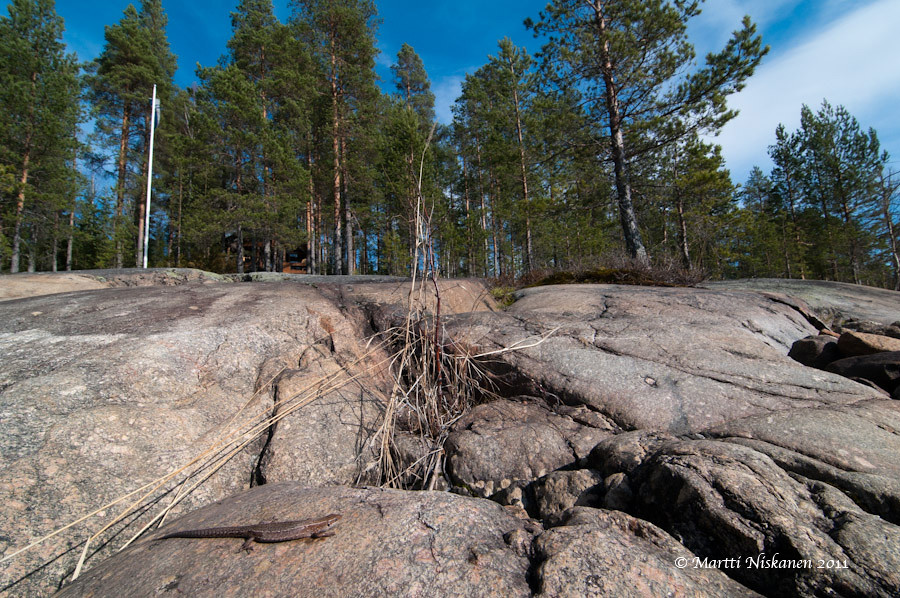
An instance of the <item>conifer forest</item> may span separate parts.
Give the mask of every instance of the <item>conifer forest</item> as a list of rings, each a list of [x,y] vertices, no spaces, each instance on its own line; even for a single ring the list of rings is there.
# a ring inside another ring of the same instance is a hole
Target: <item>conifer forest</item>
[[[277,19],[271,0],[241,0],[231,14],[231,37],[216,64],[197,66],[195,86],[183,89],[174,84],[176,61],[167,37],[167,15],[161,0],[141,0],[107,26],[100,55],[76,59],[63,42],[64,23],[51,0],[11,0],[0,22],[0,266],[3,273],[141,267],[146,241],[150,267],[193,267],[218,272],[297,271],[313,274],[410,274],[419,245],[428,247],[426,267],[445,277],[479,276],[513,281],[536,273],[588,270],[610,262],[677,268],[711,278],[770,277],[833,280],[899,289],[900,180],[876,135],[839,104],[797,105],[801,126],[771,131],[771,172],[756,167],[746,181],[733,181],[714,136],[735,114],[727,99],[749,82],[769,50],[750,17],[736,23],[728,43],[706,56],[696,56],[686,28],[702,7],[696,0],[551,0],[539,14],[521,16],[541,47],[533,55],[504,37],[481,67],[466,76],[450,124],[438,123],[426,64],[409,44],[392,57],[391,82],[379,81],[375,71],[379,17],[373,0],[291,0],[289,17]],[[163,110],[157,122],[149,100],[154,84]],[[148,187],[151,191],[149,238],[144,239]],[[154,141],[153,180],[147,181],[149,146]]]

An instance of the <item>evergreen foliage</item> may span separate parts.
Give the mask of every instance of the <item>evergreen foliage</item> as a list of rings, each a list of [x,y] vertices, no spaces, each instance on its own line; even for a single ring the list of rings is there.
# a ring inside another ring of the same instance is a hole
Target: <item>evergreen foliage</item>
[[[149,253],[151,266],[192,266],[221,272],[274,271],[408,275],[423,243],[430,248],[427,259],[443,275],[538,280],[553,272],[640,272],[649,265],[683,271],[680,280],[742,276],[832,279],[900,288],[898,190],[900,182],[873,130],[865,131],[843,106],[803,107],[798,131],[775,130],[770,174],[756,168],[742,186],[733,184],[720,150],[707,140],[735,115],[725,100],[743,86],[767,51],[747,17],[721,51],[697,62],[686,29],[702,3],[696,0],[552,0],[537,21],[526,22],[545,43],[534,58],[505,38],[481,67],[466,76],[449,125],[436,124],[434,96],[424,61],[408,43],[402,45],[381,92],[375,74],[377,12],[372,0],[293,0],[286,23],[276,17],[271,0],[240,0],[231,15],[232,33],[217,64],[197,67],[198,86],[179,90],[172,82],[176,64],[166,36],[167,19],[161,0],[144,0],[106,28],[104,49],[81,76],[75,57],[64,53],[62,25],[51,0],[13,0],[0,24],[0,265],[4,270],[119,267],[141,262],[152,88],[155,83],[164,110],[156,131]],[[86,107],[94,126],[85,146],[78,142]],[[544,280],[579,279],[562,274]]]
[[[0,263],[8,266],[10,272],[19,272],[24,256],[29,272],[38,269],[56,271],[60,262],[59,249],[62,240],[72,236],[68,218],[72,211],[78,182],[75,160],[78,149],[77,130],[81,120],[79,68],[75,56],[66,53],[62,39],[64,21],[56,14],[53,0],[13,0],[8,6],[8,16],[0,18],[0,122]]]
[[[721,52],[708,54],[705,66],[690,72],[695,53],[687,38],[687,22],[698,14],[701,1],[631,0],[554,0],[548,4],[538,23],[525,21],[536,33],[550,38],[541,51],[544,75],[555,88],[566,91],[576,89],[580,94],[592,127],[598,155],[612,162],[619,218],[627,251],[632,258],[645,265],[650,261],[642,238],[632,196],[632,183],[629,171],[635,159],[698,132],[714,132],[737,114],[726,106],[726,96],[740,90],[767,51],[748,16]]]
[[[791,134],[781,125],[775,132],[776,142],[768,149],[775,166],[768,178],[758,168],[752,172],[742,194],[744,219],[753,224],[747,229],[748,244],[737,273],[746,276],[796,277],[862,283],[878,286],[895,286],[897,277],[896,224],[899,213],[890,174],[885,170],[890,157],[882,151],[875,130],[864,131],[854,117],[842,106],[833,107],[825,100],[818,111],[802,106],[800,128]]]

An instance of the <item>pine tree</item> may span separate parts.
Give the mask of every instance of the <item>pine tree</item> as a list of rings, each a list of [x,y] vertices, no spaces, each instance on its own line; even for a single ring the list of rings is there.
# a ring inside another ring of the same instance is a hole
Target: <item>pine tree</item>
[[[741,88],[766,52],[748,16],[721,53],[707,55],[705,66],[686,76],[695,54],[686,34],[688,21],[699,13],[699,1],[671,2],[660,0],[553,0],[540,15],[540,22],[525,21],[537,34],[550,37],[541,52],[545,73],[558,90],[573,88],[583,90],[585,102],[598,136],[606,136],[613,165],[619,215],[627,250],[631,257],[646,265],[649,260],[637,223],[628,171],[629,163],[637,156],[696,132],[716,130],[736,114],[726,108],[725,97]]]
[[[404,260],[404,271],[414,256],[417,239],[416,221],[419,189],[426,195],[434,197],[437,191],[427,184],[434,180],[429,176],[427,181],[419,181],[420,167],[424,167],[423,175],[431,175],[434,165],[434,151],[426,152],[425,144],[431,132],[434,121],[434,96],[430,89],[430,82],[422,60],[411,46],[403,44],[397,56],[397,62],[391,66],[396,89],[398,93],[397,100],[388,106],[386,125],[389,130],[384,139],[390,147],[384,148],[393,159],[384,161],[384,168],[391,173],[388,177],[388,185],[397,187],[396,191],[403,199],[391,212],[403,214],[405,222],[408,259]],[[426,206],[419,206],[420,213]],[[421,163],[424,156],[425,164]]]
[[[397,57],[397,62],[391,66],[396,88],[400,93],[402,100],[417,113],[424,126],[428,128],[435,118],[434,107],[434,95],[430,89],[430,81],[421,58],[410,45],[403,43]]]
[[[355,150],[349,145],[355,131],[370,124],[367,114],[377,99],[377,89],[374,84],[375,32],[377,25],[377,12],[371,0],[293,0],[292,23],[305,36],[325,75],[324,90],[330,100],[330,129],[329,133],[332,169],[330,191],[333,198],[333,236],[332,264],[334,273],[350,273],[354,266],[351,262],[352,251],[348,246],[353,237],[346,232],[351,226],[352,213],[345,197],[350,154]]]
[[[0,205],[0,235],[5,236],[2,225],[9,217],[14,221],[10,255],[10,272],[18,272],[26,233],[29,238],[29,269],[35,269],[37,239],[50,235],[50,222],[57,223],[64,198],[71,197],[74,166],[71,161],[77,144],[76,135],[81,115],[79,104],[80,84],[75,56],[65,54],[62,40],[63,20],[56,14],[53,0],[13,0],[8,7],[8,16],[0,19],[0,95],[4,108],[0,117],[0,165],[7,178],[14,177],[14,185],[7,185],[3,197],[12,196],[10,210]],[[55,255],[55,241],[51,253]]]
[[[723,243],[723,230],[734,206],[733,201],[734,190],[729,172],[725,169],[720,147],[704,143],[695,135],[662,149],[654,159],[654,171],[649,181],[636,183],[637,191],[658,197],[659,213],[662,217],[663,238],[658,240],[658,246],[672,252],[685,270],[697,269],[711,273],[721,273],[722,267],[719,248]]]
[[[888,260],[891,264],[893,289],[900,291],[900,244],[898,240],[900,225],[900,174],[894,171],[885,172],[883,168],[878,176],[877,187],[877,199],[870,216],[883,230],[883,234],[886,240]],[[888,163],[888,155],[883,153],[883,162]]]
[[[740,193],[747,225],[744,236],[749,242],[750,248],[745,256],[743,266],[749,270],[745,275],[752,277],[775,277],[783,275],[779,267],[777,240],[777,204],[772,181],[759,167],[754,167]]]
[[[148,37],[150,50],[149,63],[151,80],[147,82],[152,91],[153,84],[157,86],[157,98],[161,105],[168,105],[174,94],[174,74],[177,67],[176,57],[170,50],[166,32],[168,18],[162,7],[161,0],[142,0],[139,16],[144,34]],[[147,187],[144,183],[141,187],[140,199],[135,208],[135,220],[137,228],[135,263],[139,268],[143,260],[143,247],[145,243],[149,244],[150,239],[144,239],[145,219],[150,217],[147,207]],[[144,106],[142,150],[144,159],[141,170],[142,173],[148,173],[149,150],[151,129],[151,121],[154,117],[149,95]],[[165,151],[164,147],[157,146],[157,151]]]
[[[522,196],[520,205],[525,227],[525,261],[524,270],[526,274],[535,267],[534,256],[532,218],[532,200],[529,194],[528,175],[530,167],[530,160],[527,155],[524,131],[526,117],[534,91],[531,74],[532,60],[524,50],[514,46],[509,38],[505,38],[499,42],[500,54],[496,57],[490,57],[490,61],[496,64],[502,76],[500,80],[507,103],[512,109],[509,114],[514,125],[516,146],[518,151],[518,163]]]
[[[151,113],[150,100],[154,83],[162,105],[167,104],[172,92],[172,79],[175,68],[175,56],[170,53],[165,33],[166,19],[159,0],[142,0],[140,13],[130,4],[117,24],[105,28],[106,44],[100,56],[91,66],[90,95],[97,123],[96,131],[99,145],[109,147],[114,153],[116,177],[116,199],[113,223],[116,250],[115,267],[123,268],[125,248],[132,238],[136,240],[136,265],[140,260],[143,227],[139,226],[145,217],[146,187],[140,183],[145,170]]]
[[[276,147],[277,135],[272,131],[271,118],[275,102],[269,89],[271,76],[277,57],[276,39],[280,25],[275,17],[271,0],[241,0],[232,15],[232,25],[233,35],[228,44],[230,62],[247,80],[257,98],[256,102],[260,117],[245,122],[255,124],[254,129],[244,130],[245,135],[254,137],[250,143],[254,148],[248,156],[250,175],[244,180],[244,184],[263,209],[254,214],[255,218],[244,222],[243,226],[252,230],[254,253],[262,243],[263,249],[262,263],[264,271],[274,270],[276,217],[278,200],[273,194],[272,163],[280,148]],[[253,258],[253,270],[261,260]]]
[[[804,239],[804,228],[801,224],[802,180],[802,159],[801,140],[797,134],[788,134],[784,126],[780,124],[776,130],[776,143],[769,147],[769,154],[775,166],[771,174],[773,190],[784,209],[786,215],[782,228],[783,245],[785,249],[785,268],[787,277],[792,279],[796,271],[801,279],[806,279],[805,248],[808,244]]]
[[[836,281],[844,278],[843,268],[849,267],[849,278],[859,285],[863,262],[866,258],[866,234],[859,222],[860,211],[878,196],[874,189],[883,163],[883,158],[875,130],[864,132],[857,121],[843,106],[833,107],[826,100],[816,114],[805,104],[801,111],[801,127],[798,132],[804,159],[804,191],[809,203],[820,207],[827,241],[831,274]]]

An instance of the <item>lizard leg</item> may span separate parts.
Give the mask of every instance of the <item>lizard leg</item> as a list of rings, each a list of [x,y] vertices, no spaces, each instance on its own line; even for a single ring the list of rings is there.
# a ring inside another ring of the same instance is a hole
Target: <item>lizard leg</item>
[[[253,544],[256,538],[251,534],[244,542],[238,552],[242,551],[251,552],[253,549]]]

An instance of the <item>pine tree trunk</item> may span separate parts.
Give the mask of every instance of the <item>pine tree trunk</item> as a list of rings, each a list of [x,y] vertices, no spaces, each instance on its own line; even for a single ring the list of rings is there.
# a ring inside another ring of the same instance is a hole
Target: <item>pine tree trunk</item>
[[[29,106],[29,127],[24,146],[23,164],[19,190],[17,196],[16,215],[11,260],[10,273],[19,273],[19,266],[21,249],[22,229],[24,217],[25,191],[29,175],[29,171],[35,128],[35,112],[37,97],[37,71],[33,71],[31,75],[31,102]]]
[[[791,226],[794,236],[794,240],[796,248],[799,272],[801,280],[806,280],[803,246],[799,226],[798,227],[794,201],[794,187],[791,179],[789,175],[786,180],[787,184],[787,196]]]
[[[59,232],[59,211],[54,211],[54,225],[52,238],[51,257],[51,272],[58,272],[58,254]]]
[[[489,174],[489,178],[491,193],[491,224],[493,247],[493,254],[494,276],[500,278],[503,274],[501,260],[500,241],[499,228],[500,224],[497,215],[497,206],[496,206],[498,195],[496,188],[494,173],[491,167]]]
[[[890,212],[891,197],[892,191],[891,186],[882,180],[882,192],[884,195],[882,199],[882,213],[885,220],[891,252],[892,264],[894,271],[894,290],[900,291],[900,249],[898,249],[898,241],[896,231],[893,224],[892,216]]]
[[[72,271],[73,265],[73,247],[74,237],[75,213],[77,205],[74,198],[69,215],[69,226],[67,238],[66,263],[66,271]]]
[[[150,216],[146,214],[147,198],[147,192],[146,185],[142,185],[139,204],[135,207],[135,221],[137,228],[135,263],[135,268],[141,268],[143,264],[143,250],[144,238],[145,218]],[[150,125],[148,120],[144,128],[144,147],[149,149],[150,135]],[[150,175],[149,170],[149,152],[147,152],[144,161],[143,170],[149,178]],[[153,118],[153,109],[151,108],[150,118]]]
[[[485,198],[485,190],[483,178],[483,170],[480,143],[476,134],[475,138],[476,146],[476,155],[478,171],[480,201],[481,213],[481,220],[483,243],[483,250],[484,254],[482,275],[486,277],[488,273],[489,269],[488,261],[489,257],[487,214]]]
[[[120,270],[123,266],[124,260],[124,247],[121,228],[123,223],[125,196],[125,190],[127,170],[127,143],[129,132],[129,122],[130,116],[127,104],[123,109],[123,113],[118,161],[118,170],[116,204],[114,226],[115,250],[115,267]]]
[[[783,256],[785,263],[785,273],[787,278],[791,280],[792,276],[791,257],[789,247],[788,238],[787,221],[782,215],[782,238]]]
[[[463,155],[462,159],[464,186],[465,212],[466,230],[468,231],[471,225],[470,212],[470,193],[469,186],[467,160]],[[474,245],[470,242],[466,242],[467,256],[467,265],[466,272],[470,275],[475,275],[474,262]]]
[[[331,38],[331,83],[332,115],[333,121],[332,125],[333,175],[334,219],[333,250],[334,274],[342,274],[344,270],[342,259],[343,255],[342,232],[341,220],[342,216],[341,203],[341,178],[339,104],[338,78],[335,34],[332,29]]]
[[[600,48],[601,67],[606,94],[606,102],[609,119],[610,137],[620,220],[628,254],[642,265],[649,266],[649,257],[642,241],[633,205],[630,186],[626,170],[626,156],[622,126],[622,120],[614,77],[614,71],[610,54],[610,47],[606,31],[606,23],[603,14],[603,0],[595,0],[593,6],[601,43]]]
[[[308,139],[307,161],[309,181],[308,187],[309,197],[307,204],[307,220],[306,224],[307,236],[307,274],[317,274],[317,240],[316,213],[315,185],[313,175],[312,141]]]
[[[237,250],[236,254],[237,258],[236,264],[237,274],[244,274],[244,261],[243,238],[243,233],[242,228],[240,224],[238,224],[237,233]]]
[[[306,205],[305,224],[307,237],[306,250],[306,270],[307,274],[314,274],[314,243],[312,227],[313,216],[312,213],[312,198],[311,195]]]
[[[678,194],[676,201],[676,206],[678,218],[679,232],[679,246],[683,267],[688,270],[692,268],[689,252],[689,248],[687,234],[686,221],[684,217],[684,199]]]
[[[836,281],[840,280],[836,251],[834,245],[834,238],[832,232],[831,219],[824,196],[821,199],[821,204],[825,222],[826,237],[833,275],[833,280]]]
[[[517,86],[513,86],[513,94],[520,162],[521,183],[525,208],[526,221],[526,250],[525,255],[526,259],[525,270],[526,273],[530,272],[534,266],[531,223],[530,218],[530,201],[528,188],[526,159],[521,120],[519,99]],[[511,73],[514,83],[516,80],[516,74],[511,60],[509,64]]]
[[[29,228],[30,234],[30,241],[28,245],[28,264],[27,271],[33,274],[36,270],[36,236],[35,227],[32,223]]]
[[[21,249],[22,231],[24,216],[25,190],[29,176],[30,154],[30,142],[26,144],[26,150],[23,159],[23,166],[19,190],[17,195],[16,216],[12,249],[10,273],[19,273],[19,266]]]
[[[184,188],[183,181],[181,173],[179,173],[179,189],[177,213],[177,237],[175,245],[175,257],[176,255],[175,263],[176,267],[181,267],[181,251],[182,229],[182,212]]]
[[[858,243],[857,235],[853,231],[854,229],[852,219],[851,210],[845,195],[841,190],[841,204],[845,230],[850,234],[850,259],[851,273],[854,283],[858,285],[861,284],[860,275],[860,271]]]
[[[370,270],[368,258],[368,236],[365,230],[361,230],[361,240],[362,242],[360,254],[360,274],[373,274]]]
[[[346,144],[346,140],[341,138],[341,150],[343,182],[342,191],[344,199],[344,243],[346,248],[345,273],[349,275],[355,274],[355,260],[354,239],[351,207],[349,200],[349,195],[347,187],[349,178],[346,171],[348,163]]]

